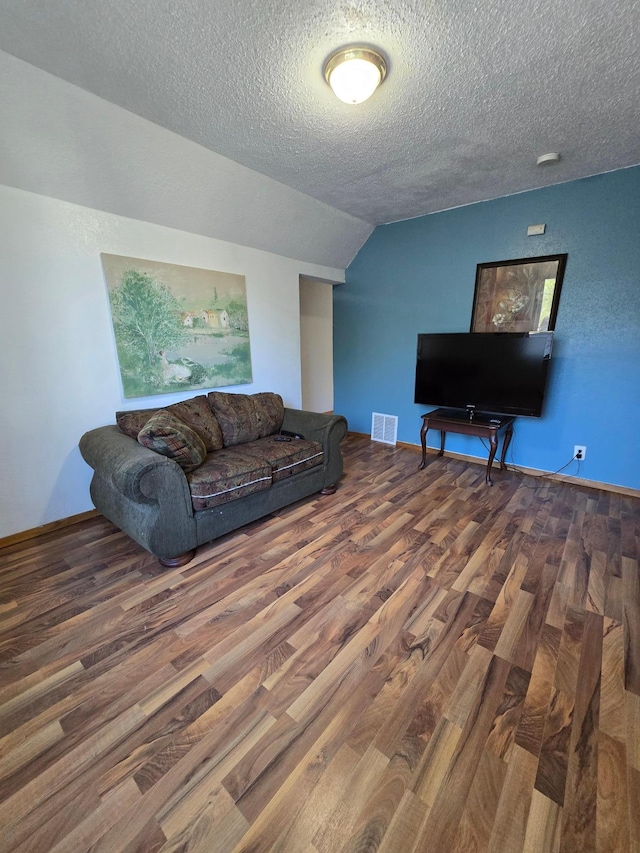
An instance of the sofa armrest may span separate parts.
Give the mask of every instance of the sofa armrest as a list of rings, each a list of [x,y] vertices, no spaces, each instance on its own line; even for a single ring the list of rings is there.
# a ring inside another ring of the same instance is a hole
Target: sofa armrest
[[[80,451],[84,459],[94,470],[98,476],[126,498],[139,503],[160,503],[165,496],[182,503],[189,515],[193,513],[188,485],[184,472],[176,462],[149,449],[122,433],[117,426],[111,425],[94,429],[84,434],[79,443]]]
[[[347,421],[343,416],[323,414],[301,410],[285,408],[284,418],[282,429],[291,432],[298,433],[308,440],[313,440],[322,444],[327,451],[332,443],[336,447],[346,434],[347,428]]]
[[[335,486],[341,477],[343,469],[343,463],[340,443],[347,431],[347,421],[343,416],[321,414],[300,410],[285,408],[284,419],[282,429],[291,432],[301,434],[305,439],[317,441],[322,445],[324,454],[323,471],[324,487]]]

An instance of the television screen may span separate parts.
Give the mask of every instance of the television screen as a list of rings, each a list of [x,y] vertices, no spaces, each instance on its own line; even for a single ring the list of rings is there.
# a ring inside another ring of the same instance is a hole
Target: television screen
[[[541,417],[553,338],[553,332],[526,333],[439,333],[418,335],[415,395],[416,403],[463,410],[472,408],[478,412]]]

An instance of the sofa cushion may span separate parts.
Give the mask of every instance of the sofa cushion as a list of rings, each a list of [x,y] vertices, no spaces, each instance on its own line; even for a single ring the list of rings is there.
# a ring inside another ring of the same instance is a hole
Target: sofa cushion
[[[150,418],[158,411],[169,411],[193,429],[201,437],[208,453],[222,448],[223,440],[221,429],[209,405],[205,395],[199,395],[190,399],[169,405],[161,410],[155,409],[136,410],[116,413],[116,421],[121,431],[133,438],[137,439],[138,434]]]
[[[282,397],[276,393],[270,392],[260,392],[251,396],[258,428],[258,434],[257,438],[268,436],[279,432],[282,426],[284,418],[284,406]]]
[[[223,448],[223,435],[219,424],[209,405],[206,395],[199,395],[193,398],[176,403],[165,408],[178,417],[192,428],[202,439],[208,452],[212,452]]]
[[[236,394],[221,392],[209,392],[208,397],[209,404],[221,428],[225,447],[230,447],[249,442],[280,431],[284,417],[284,406],[281,396],[271,392],[264,392],[252,395]]]
[[[273,435],[243,444],[239,449],[244,455],[250,455],[272,466],[274,483],[306,469],[322,464],[323,460],[323,446],[318,442],[292,438],[288,441],[278,440],[277,436]]]
[[[270,487],[272,482],[272,470],[269,464],[253,456],[244,455],[240,450],[230,449],[223,449],[207,455],[204,463],[197,469],[187,475],[194,510],[201,510],[217,506]]]
[[[203,441],[193,429],[167,410],[158,410],[147,422],[139,432],[137,439],[140,444],[156,452],[175,460],[185,472],[193,471],[202,464],[207,455],[206,448]]]
[[[159,410],[155,409],[146,409],[144,410],[134,410],[130,411],[116,412],[116,422],[121,431],[136,440],[140,431],[151,417]]]

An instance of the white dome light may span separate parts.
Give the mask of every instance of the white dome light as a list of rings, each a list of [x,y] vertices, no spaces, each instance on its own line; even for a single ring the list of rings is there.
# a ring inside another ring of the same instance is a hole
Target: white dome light
[[[342,50],[331,56],[325,66],[325,78],[338,98],[345,103],[352,104],[362,103],[371,96],[386,76],[386,64],[384,58],[377,52],[369,48],[351,47]]]

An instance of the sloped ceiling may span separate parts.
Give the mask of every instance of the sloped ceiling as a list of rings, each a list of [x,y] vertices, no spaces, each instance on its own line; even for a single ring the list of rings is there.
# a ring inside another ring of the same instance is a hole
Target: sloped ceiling
[[[95,209],[257,249],[331,269],[306,271],[333,281],[343,281],[343,271],[372,231],[371,225],[229,159],[16,58],[0,50],[0,184]]]
[[[72,0],[0,0],[0,47],[7,52],[257,172],[369,224],[385,223],[640,163],[640,61],[639,57],[640,5],[634,0],[550,0],[474,2],[467,0],[251,0],[106,0],[97,4]],[[352,108],[335,99],[322,76],[323,62],[336,48],[357,42],[376,46],[388,57],[389,77],[369,101]],[[551,151],[562,153],[557,166],[536,167],[536,156]]]

